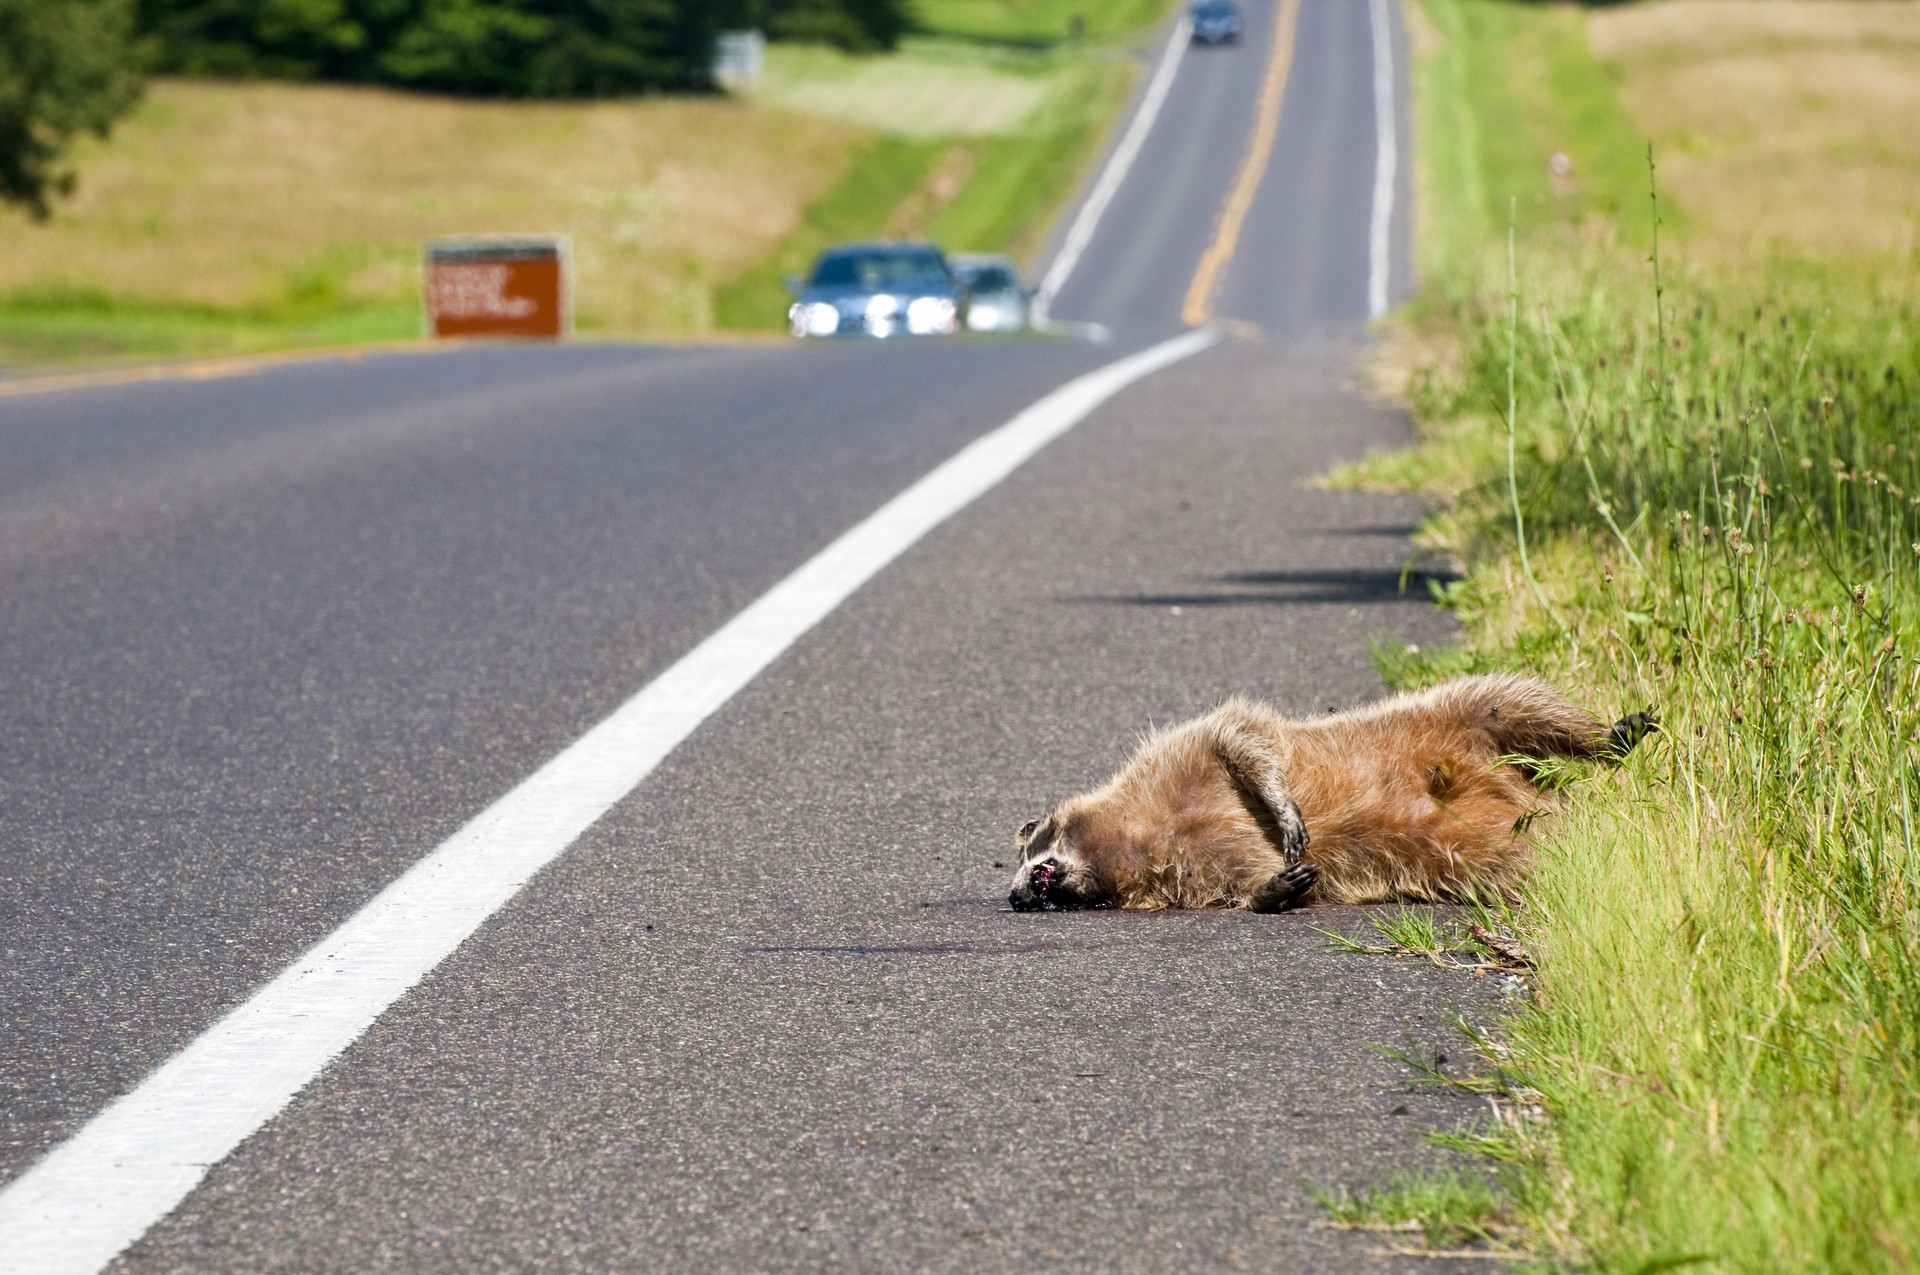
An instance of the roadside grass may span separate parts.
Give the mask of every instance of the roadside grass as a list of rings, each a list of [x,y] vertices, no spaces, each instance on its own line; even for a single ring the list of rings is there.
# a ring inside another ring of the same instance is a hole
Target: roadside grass
[[[1589,52],[1580,9],[1472,0],[1423,0],[1405,5],[1419,66],[1414,89],[1419,128],[1416,175],[1422,219],[1418,245],[1426,298],[1444,308],[1501,288],[1501,271],[1487,247],[1501,240],[1511,213],[1520,225],[1610,248],[1619,235],[1644,248],[1644,226],[1619,214],[1642,207],[1644,197],[1643,137],[1618,101],[1616,76]]]
[[[916,23],[922,31],[987,43],[1043,48],[1070,41],[1075,16],[1080,18],[1082,40],[1107,41],[1135,36],[1166,14],[1165,0],[928,0],[916,0]]]
[[[1441,919],[1432,908],[1401,907],[1369,918],[1370,926],[1383,944],[1325,929],[1319,930],[1332,950],[1356,954],[1417,956],[1444,968],[1474,970],[1518,970],[1532,967],[1532,956],[1512,933],[1513,915],[1501,899],[1471,901],[1464,906],[1464,918]]]
[[[1512,1242],[1559,1269],[1897,1272],[1920,1264],[1920,740],[1920,275],[1897,223],[1844,206],[1770,220],[1777,205],[1807,198],[1800,165],[1746,162],[1786,142],[1867,170],[1876,189],[1900,189],[1914,174],[1898,147],[1864,146],[1885,121],[1767,99],[1778,76],[1807,93],[1814,64],[1793,28],[1811,6],[1765,3],[1650,6],[1593,15],[1484,0],[1422,0],[1435,35],[1419,71],[1428,265],[1437,286],[1404,320],[1423,356],[1398,360],[1427,441],[1415,454],[1350,466],[1339,481],[1413,487],[1447,502],[1422,534],[1466,569],[1444,597],[1463,625],[1458,649],[1383,652],[1381,664],[1404,686],[1479,667],[1533,670],[1607,713],[1657,707],[1664,730],[1621,767],[1582,778],[1544,832],[1539,862],[1511,923],[1536,961],[1535,996],[1484,1045],[1540,1120],[1514,1117],[1441,1140],[1502,1162]],[[1665,153],[1676,132],[1715,138],[1709,158],[1749,183],[1731,196],[1662,193],[1657,255],[1644,150],[1621,139],[1623,119]],[[1823,3],[1821,31],[1909,20],[1885,5]],[[1775,126],[1743,134],[1714,122],[1740,84]],[[1673,86],[1736,50],[1742,72],[1688,103]],[[1823,101],[1861,92],[1858,51],[1824,62]],[[1605,60],[1564,44],[1553,76],[1531,54],[1586,21]],[[1557,191],[1547,157],[1585,132],[1572,169],[1591,185]],[[1920,48],[1884,38],[1868,51],[1920,73]],[[1641,163],[1638,209],[1617,193],[1630,155]],[[1600,112],[1585,94],[1610,82],[1624,109]],[[1516,206],[1513,256],[1495,219]],[[1822,236],[1801,238],[1800,220],[1825,220]]]
[[[1315,1197],[1333,1227],[1373,1232],[1388,1239],[1390,1253],[1427,1256],[1450,1252],[1471,1244],[1483,1248],[1499,1243],[1508,1206],[1504,1194],[1483,1175],[1452,1169],[1421,1175],[1403,1176],[1361,1191],[1314,1191]]]
[[[372,344],[418,337],[421,321],[416,301],[303,309],[293,306],[240,310],[188,303],[146,303],[95,290],[44,289],[27,291],[0,298],[0,360],[36,365],[115,360],[135,351],[144,357],[201,355],[214,350],[231,354],[255,353],[275,348]]]
[[[1797,295],[1779,275],[1753,307],[1695,284],[1673,321],[1603,306],[1574,290],[1515,346],[1519,401],[1533,405],[1516,447],[1538,596],[1511,555],[1476,563],[1459,605],[1470,640],[1585,694],[1606,711],[1658,705],[1667,726],[1661,747],[1578,795],[1530,883],[1523,935],[1542,956],[1540,1004],[1509,1027],[1510,1062],[1556,1118],[1550,1170],[1575,1252],[1635,1264],[1669,1253],[1710,1253],[1719,1269],[1901,1270],[1920,1244],[1920,876],[1913,821],[1920,790],[1920,552],[1911,418],[1920,398],[1912,276],[1900,284]],[[1491,485],[1460,495],[1454,517],[1510,528],[1495,473]],[[1496,323],[1465,328],[1489,390],[1506,343]]]
[[[1328,946],[1336,951],[1375,955],[1410,954],[1423,956],[1439,964],[1458,942],[1435,917],[1431,909],[1418,910],[1403,906],[1392,913],[1377,914],[1369,918],[1369,925],[1384,944],[1371,943],[1361,938],[1323,929],[1318,931],[1329,940]]]
[[[1165,10],[1165,0],[1084,0],[1087,39],[1072,44],[1035,38],[1061,4],[933,2],[923,10],[923,28],[892,55],[855,59],[828,49],[776,45],[761,90],[747,96],[532,103],[473,101],[348,86],[157,80],[135,116],[77,152],[80,188],[45,224],[0,209],[0,366],[218,353],[418,337],[417,266],[423,240],[459,233],[564,233],[573,243],[580,333],[674,338],[726,329],[779,330],[787,303],[781,277],[803,269],[820,244],[839,238],[933,236],[955,248],[1029,253],[1082,172],[1135,74],[1127,43]]]

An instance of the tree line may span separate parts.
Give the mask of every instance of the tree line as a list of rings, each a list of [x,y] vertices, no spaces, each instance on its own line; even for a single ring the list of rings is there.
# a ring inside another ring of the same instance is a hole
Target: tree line
[[[775,38],[823,40],[856,50],[892,49],[907,25],[906,0],[137,0],[138,28],[154,40],[160,70],[190,74],[363,82],[469,95],[559,98],[709,89],[713,39],[720,30],[758,26]]]
[[[0,199],[45,216],[48,198],[73,182],[60,160],[70,141],[84,131],[101,135],[136,102],[145,72],[368,83],[475,96],[582,98],[653,92],[710,92],[714,37],[725,29],[759,28],[771,38],[828,42],[856,52],[892,49],[910,24],[909,0],[0,0]]]

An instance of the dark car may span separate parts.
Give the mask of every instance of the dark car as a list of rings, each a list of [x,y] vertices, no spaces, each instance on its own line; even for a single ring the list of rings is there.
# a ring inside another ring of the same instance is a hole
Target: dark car
[[[1239,7],[1231,0],[1199,0],[1190,6],[1191,40],[1195,43],[1210,44],[1237,43],[1243,31],[1243,20]]]
[[[796,298],[789,311],[790,330],[795,337],[930,335],[952,334],[960,324],[962,306],[962,289],[942,251],[934,245],[921,243],[880,242],[834,246],[821,253],[806,281],[795,285]]]
[[[994,254],[956,254],[949,260],[966,296],[966,328],[976,332],[1022,331],[1028,325],[1030,293],[1022,284],[1016,264],[1006,256]]]

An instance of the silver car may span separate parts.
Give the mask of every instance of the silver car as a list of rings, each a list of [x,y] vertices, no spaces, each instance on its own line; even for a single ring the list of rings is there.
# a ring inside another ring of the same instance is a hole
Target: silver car
[[[808,279],[789,282],[796,297],[788,313],[790,333],[801,338],[926,336],[951,334],[957,328],[963,305],[963,293],[944,255],[933,244],[877,242],[835,246],[821,253]]]
[[[1031,292],[1022,285],[1017,265],[1007,256],[988,254],[955,254],[950,261],[967,299],[966,327],[975,332],[1003,332],[1024,330],[1028,326]]]

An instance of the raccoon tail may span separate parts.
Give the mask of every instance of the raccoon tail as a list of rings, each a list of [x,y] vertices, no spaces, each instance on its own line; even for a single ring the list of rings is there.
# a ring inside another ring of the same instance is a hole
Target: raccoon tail
[[[1627,715],[1614,723],[1596,750],[1599,757],[1616,763],[1623,760],[1647,735],[1657,732],[1660,728],[1658,715],[1650,711],[1641,711]]]
[[[1503,675],[1468,677],[1434,688],[1432,694],[1441,697],[1473,727],[1483,732],[1502,755],[1547,758],[1552,757],[1620,761],[1648,734],[1658,729],[1658,718],[1651,712],[1634,713],[1605,728],[1595,717],[1572,704],[1538,678]]]

